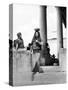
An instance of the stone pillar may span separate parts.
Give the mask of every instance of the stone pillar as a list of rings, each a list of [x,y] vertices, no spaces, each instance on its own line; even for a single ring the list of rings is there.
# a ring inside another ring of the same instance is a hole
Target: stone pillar
[[[41,8],[41,15],[40,19],[41,17],[40,22],[40,30],[41,38],[43,42],[43,49],[41,55],[42,57],[40,63],[41,61],[42,65],[49,65],[50,61],[50,59],[48,58],[46,45],[47,41],[47,8],[48,7],[44,6],[39,7]]]
[[[58,55],[59,55],[59,52],[62,47],[63,49],[63,34],[62,21],[61,12],[60,8],[56,7],[57,11],[57,45],[58,43],[57,47],[57,51]],[[58,57],[59,57],[59,56],[58,56]]]
[[[40,7],[41,11],[40,22],[40,28],[41,38],[42,38],[44,45],[47,41],[47,19],[46,15],[47,17],[46,12],[46,8],[48,7],[44,6],[42,6]]]

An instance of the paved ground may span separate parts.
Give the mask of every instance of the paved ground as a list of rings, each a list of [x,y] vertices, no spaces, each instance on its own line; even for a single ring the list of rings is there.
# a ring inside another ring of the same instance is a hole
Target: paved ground
[[[46,72],[42,74],[37,73],[35,76],[35,77],[34,81],[38,81],[40,83],[50,84],[59,83],[65,83],[66,81],[66,73],[64,72]]]
[[[46,72],[44,73],[39,73],[41,74],[37,73],[34,77],[34,81],[30,81],[24,82],[22,80],[21,84],[19,81],[16,85],[16,86],[27,85],[37,85],[42,84],[40,85],[45,84],[57,84],[66,83],[66,72]]]

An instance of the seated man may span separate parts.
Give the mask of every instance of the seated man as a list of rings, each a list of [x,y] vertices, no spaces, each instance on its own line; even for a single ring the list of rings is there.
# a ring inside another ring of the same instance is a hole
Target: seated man
[[[23,48],[24,48],[24,43],[22,38],[22,34],[19,32],[18,34],[17,32],[17,37],[19,37],[15,40],[14,41],[14,46],[16,49]]]

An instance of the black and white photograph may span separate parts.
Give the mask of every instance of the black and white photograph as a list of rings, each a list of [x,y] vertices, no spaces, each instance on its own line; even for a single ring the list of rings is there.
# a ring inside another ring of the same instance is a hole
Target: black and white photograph
[[[67,17],[66,15],[67,11],[67,7],[63,6],[59,6],[41,5],[24,4],[20,4],[16,3],[18,4],[9,4],[9,85],[14,86],[34,85],[42,85],[53,84],[57,84],[66,83],[66,68],[67,50]]]

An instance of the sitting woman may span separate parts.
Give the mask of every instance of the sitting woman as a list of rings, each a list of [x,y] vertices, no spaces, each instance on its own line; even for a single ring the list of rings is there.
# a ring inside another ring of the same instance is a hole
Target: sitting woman
[[[22,34],[20,33],[21,32],[17,33],[17,38],[18,39],[14,40],[14,46],[16,49],[23,48],[24,48],[24,43],[22,38]]]

